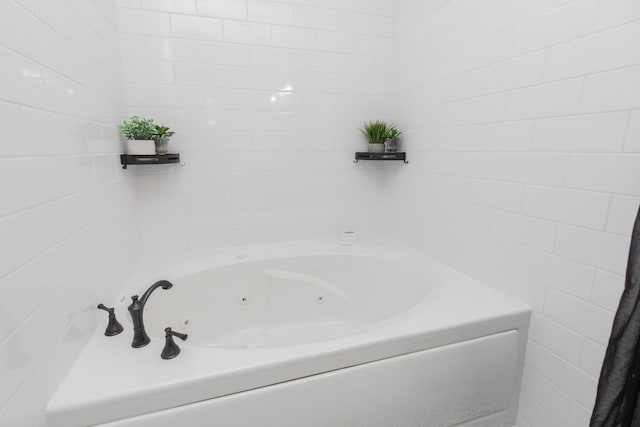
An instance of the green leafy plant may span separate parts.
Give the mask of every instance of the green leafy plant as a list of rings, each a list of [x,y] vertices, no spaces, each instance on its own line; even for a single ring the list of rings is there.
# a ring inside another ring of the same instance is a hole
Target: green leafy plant
[[[152,140],[156,134],[157,128],[152,119],[146,119],[136,116],[132,116],[123,122],[119,127],[120,130],[124,137],[130,140]]]
[[[171,138],[174,134],[175,132],[171,131],[170,128],[163,125],[155,125],[154,139],[167,139]]]
[[[386,122],[379,120],[374,121],[369,121],[368,123],[364,123],[361,131],[367,138],[370,144],[383,144],[387,138],[388,126]]]
[[[397,129],[394,125],[389,125],[386,136],[387,139],[391,139],[399,137],[402,133],[402,132]]]

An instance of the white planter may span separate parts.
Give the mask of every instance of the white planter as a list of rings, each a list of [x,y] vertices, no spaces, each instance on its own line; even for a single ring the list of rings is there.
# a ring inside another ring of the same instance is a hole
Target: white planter
[[[152,140],[127,140],[127,153],[131,155],[155,155],[156,153],[155,142]]]
[[[385,149],[385,145],[384,143],[380,144],[371,144],[371,142],[368,146],[368,152],[371,153],[384,153]]]

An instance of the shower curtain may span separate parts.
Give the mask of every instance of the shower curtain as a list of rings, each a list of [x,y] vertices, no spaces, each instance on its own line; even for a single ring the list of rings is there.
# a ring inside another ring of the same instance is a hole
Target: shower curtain
[[[614,321],[613,327],[602,368],[599,381],[595,406],[591,419],[590,427],[640,427],[640,262],[640,210],[636,217],[629,253],[625,286]]]

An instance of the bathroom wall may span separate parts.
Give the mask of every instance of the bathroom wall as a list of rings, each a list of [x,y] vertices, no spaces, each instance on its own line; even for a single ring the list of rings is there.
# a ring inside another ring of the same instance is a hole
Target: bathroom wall
[[[151,117],[176,129],[169,151],[179,151],[186,165],[135,169],[145,249],[152,252],[327,236],[353,227],[361,230],[384,221],[380,196],[386,182],[373,165],[352,163],[354,150],[366,151],[366,142],[358,130],[364,120],[386,118],[391,108],[389,95],[393,0],[287,1],[255,0],[183,0],[179,1],[119,0],[117,10],[126,85],[128,113]]]
[[[124,94],[115,19],[115,8],[108,2],[84,0],[62,1],[6,0],[0,2],[0,118],[3,136],[0,142],[0,346],[0,426],[15,427],[45,425],[43,414],[46,403],[81,349],[104,315],[95,308],[97,302],[109,303],[140,253],[133,185],[119,166],[121,146],[115,126],[124,116]]]
[[[459,0],[397,0],[394,28],[393,112],[403,134],[411,163],[388,174],[390,194],[397,196],[392,215],[408,242],[455,267],[529,303],[534,310],[528,346],[518,427],[583,427],[588,425],[604,350],[623,283],[630,233],[640,197],[640,54],[640,3],[634,0]]]

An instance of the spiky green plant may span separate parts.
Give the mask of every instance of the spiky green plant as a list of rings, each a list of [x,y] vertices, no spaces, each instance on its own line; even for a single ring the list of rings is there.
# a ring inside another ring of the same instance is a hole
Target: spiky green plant
[[[130,140],[152,140],[156,132],[156,126],[154,123],[153,119],[146,119],[136,116],[132,116],[123,122],[119,127],[120,130],[124,137]]]
[[[394,124],[390,124],[387,131],[386,137],[387,139],[391,139],[399,137],[402,133],[402,132],[397,129]]]
[[[370,144],[383,144],[387,138],[388,126],[386,122],[379,120],[374,121],[370,121],[363,124],[361,131],[367,138]]]

